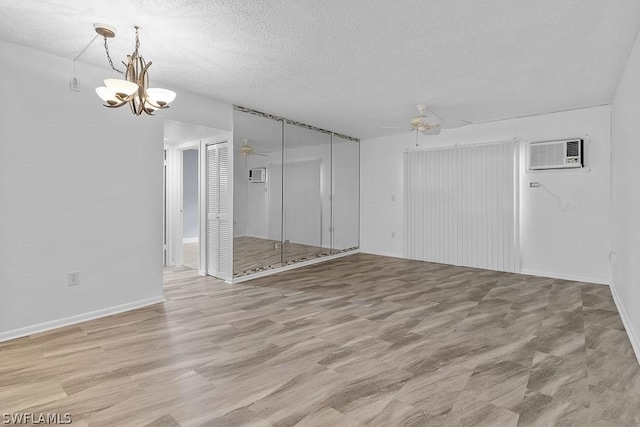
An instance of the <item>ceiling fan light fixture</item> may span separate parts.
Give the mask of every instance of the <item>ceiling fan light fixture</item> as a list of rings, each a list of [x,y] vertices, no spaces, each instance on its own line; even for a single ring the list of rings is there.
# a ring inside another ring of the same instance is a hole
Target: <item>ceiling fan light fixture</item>
[[[414,118],[413,118],[410,123],[412,126],[416,127],[421,125],[424,119],[426,119],[426,117],[424,116],[418,116]]]
[[[239,152],[245,156],[248,156],[254,153],[254,148],[250,145],[249,144],[250,140],[247,138],[243,138],[243,144],[238,150]]]
[[[243,155],[247,156],[251,154],[254,150],[253,147],[247,146],[241,146],[239,150]]]

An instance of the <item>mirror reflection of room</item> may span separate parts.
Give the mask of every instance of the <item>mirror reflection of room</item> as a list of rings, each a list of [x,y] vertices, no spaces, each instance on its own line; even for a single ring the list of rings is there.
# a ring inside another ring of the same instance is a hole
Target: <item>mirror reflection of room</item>
[[[234,111],[234,277],[281,266],[282,260],[281,246],[282,234],[282,216],[269,218],[269,186],[276,181],[276,176],[281,174],[281,170],[273,166],[267,173],[266,164],[282,161],[282,122],[251,114]],[[252,175],[250,182],[250,171],[261,168],[264,174],[263,178]],[[281,188],[275,191],[281,194]]]
[[[331,134],[308,129],[297,125],[285,123],[285,148],[283,172],[284,181],[283,190],[284,199],[281,204],[283,212],[283,264],[288,264],[304,261],[331,254]],[[274,206],[278,201],[278,195],[274,197]]]
[[[341,138],[329,132],[286,121],[239,111],[234,111],[234,276],[241,276],[292,264],[311,260],[348,250],[357,249],[359,225],[359,147],[357,141]],[[341,158],[335,161],[333,147]],[[334,161],[339,166],[341,170],[334,169]]]

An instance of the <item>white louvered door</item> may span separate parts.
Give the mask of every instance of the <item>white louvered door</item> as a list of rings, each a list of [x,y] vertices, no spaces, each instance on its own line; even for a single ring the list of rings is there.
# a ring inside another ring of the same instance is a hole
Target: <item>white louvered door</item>
[[[442,148],[404,153],[405,255],[413,259],[502,271],[519,272],[518,241],[518,154],[519,144],[512,142]]]
[[[229,143],[222,143],[207,146],[207,169],[206,173],[207,179],[207,274],[226,280],[230,280],[232,276],[232,228],[230,203],[231,199],[229,184]]]

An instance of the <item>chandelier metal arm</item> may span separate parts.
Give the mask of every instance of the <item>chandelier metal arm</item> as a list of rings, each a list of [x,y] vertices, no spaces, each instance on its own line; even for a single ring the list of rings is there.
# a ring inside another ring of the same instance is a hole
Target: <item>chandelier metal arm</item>
[[[122,101],[122,102],[112,105],[110,105],[107,103],[102,104],[106,107],[111,108],[118,108],[124,106],[124,105],[130,103],[127,101]]]

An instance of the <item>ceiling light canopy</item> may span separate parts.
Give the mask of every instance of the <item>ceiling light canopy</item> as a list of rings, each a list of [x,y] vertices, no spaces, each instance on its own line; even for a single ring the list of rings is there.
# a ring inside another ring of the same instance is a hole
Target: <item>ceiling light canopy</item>
[[[168,108],[170,103],[175,99],[176,93],[166,89],[149,87],[149,79],[148,70],[152,63],[147,63],[139,52],[140,45],[138,32],[139,28],[136,25],[136,41],[134,53],[127,56],[127,62],[122,61],[126,68],[125,73],[114,67],[109,52],[107,39],[115,37],[115,28],[102,24],[94,24],[95,31],[104,38],[104,44],[107,57],[112,69],[123,75],[124,79],[104,79],[105,86],[96,88],[96,92],[103,101],[105,106],[111,108],[118,108],[128,103],[133,114],[140,116],[143,112],[152,116],[156,110]]]

